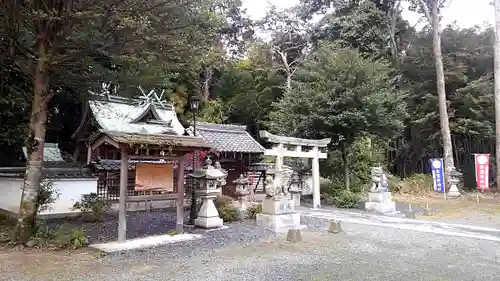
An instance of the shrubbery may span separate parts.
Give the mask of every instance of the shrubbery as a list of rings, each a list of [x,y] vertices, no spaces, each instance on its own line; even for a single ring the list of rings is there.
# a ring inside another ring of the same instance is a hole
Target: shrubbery
[[[234,200],[233,198],[229,196],[222,195],[217,197],[214,201],[215,207],[216,207],[220,217],[225,222],[229,222],[238,221],[241,219],[240,212],[237,207],[233,205]]]
[[[37,225],[35,233],[27,244],[30,247],[45,248],[62,249],[66,248],[75,249],[83,247],[89,244],[84,230],[77,228],[72,227],[69,225],[61,225],[57,227],[51,227],[44,223],[41,223]]]
[[[350,187],[348,191],[345,185],[344,168],[340,151],[333,151],[329,152],[329,157],[325,165],[322,165],[322,174],[328,176],[328,179],[325,179],[320,182],[320,190],[326,204],[330,205],[334,204],[338,207],[345,208],[352,208],[356,206],[360,199],[360,193],[365,192],[371,183],[371,168],[381,162],[383,159],[377,159],[380,155],[369,150],[366,139],[360,139],[348,148],[349,166],[349,171]],[[377,147],[370,150],[378,151]]]
[[[38,208],[38,212],[46,211],[49,209],[50,205],[56,202],[60,195],[59,191],[53,187],[52,181],[48,179],[43,179],[40,183],[40,189],[38,198],[37,203]]]
[[[214,201],[214,203],[217,209],[221,208],[220,207],[228,205],[235,201],[232,197],[225,195],[218,195]]]
[[[350,190],[356,193],[363,192],[371,181],[371,168],[382,161],[379,156],[379,153],[370,152],[365,139],[361,139],[350,146],[348,150],[349,168]],[[335,197],[339,191],[345,189],[344,166],[342,159],[341,151],[329,151],[328,159],[322,166],[321,164],[322,175],[327,176],[329,180],[321,182],[321,193],[326,194],[332,197]],[[379,150],[372,147],[372,150]]]
[[[82,217],[85,221],[92,222],[103,221],[105,216],[111,209],[111,205],[105,201],[98,197],[97,193],[92,193],[88,194],[83,194],[81,200],[77,202],[73,205],[73,210],[77,210],[83,212]]]
[[[257,214],[262,213],[262,204],[255,204],[250,206],[249,206],[246,211],[246,216],[248,219],[252,219],[255,220],[257,216]]]
[[[355,208],[357,205],[359,201],[359,195],[351,191],[347,190],[343,189],[345,190],[340,191],[337,195],[333,197],[333,201],[336,206],[340,208]]]

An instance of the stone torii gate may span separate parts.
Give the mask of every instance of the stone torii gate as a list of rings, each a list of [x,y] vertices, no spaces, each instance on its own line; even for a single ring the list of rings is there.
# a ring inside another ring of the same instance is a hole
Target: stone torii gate
[[[320,182],[319,163],[319,159],[326,159],[328,154],[319,150],[325,148],[330,143],[331,139],[329,138],[317,140],[296,138],[292,137],[278,136],[265,131],[259,131],[260,137],[273,144],[273,148],[265,150],[264,155],[269,156],[275,156],[276,158],[275,166],[276,170],[281,171],[282,169],[284,157],[303,158],[312,159],[313,199],[313,208],[320,208],[321,205],[320,200]]]

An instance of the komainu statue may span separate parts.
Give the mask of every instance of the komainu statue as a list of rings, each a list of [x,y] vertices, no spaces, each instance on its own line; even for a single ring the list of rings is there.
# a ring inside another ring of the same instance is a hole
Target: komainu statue
[[[371,170],[371,175],[372,183],[371,192],[387,192],[388,190],[388,182],[387,177],[384,172],[382,167],[373,167]]]
[[[275,197],[280,197],[289,195],[290,178],[293,173],[293,169],[289,171],[268,171],[266,176],[265,183],[264,181],[265,186],[266,196],[274,198]]]

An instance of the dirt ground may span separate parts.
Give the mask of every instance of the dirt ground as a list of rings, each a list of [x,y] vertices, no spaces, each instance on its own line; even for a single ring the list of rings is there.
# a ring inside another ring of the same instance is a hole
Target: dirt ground
[[[497,269],[495,242],[466,239],[457,237],[447,237],[447,239],[435,239],[434,235],[412,231],[352,224],[345,224],[344,232],[337,235],[307,231],[303,233],[304,241],[292,244],[281,240],[234,248],[223,248],[187,258],[174,257],[165,253],[159,254],[160,248],[147,251],[147,255],[138,253],[122,258],[98,257],[95,252],[80,251],[69,254],[64,252],[0,252],[0,280],[74,281],[107,280],[145,281],[186,280],[194,281],[269,280],[293,280],[302,281],[325,280],[463,280],[499,280],[500,274]]]
[[[392,196],[397,202],[409,204],[422,208],[428,207],[430,211],[428,215],[419,214],[417,219],[446,221],[453,222],[500,228],[500,195],[488,195],[473,193],[468,193],[457,199],[444,199],[443,194],[430,194],[426,196],[397,195]]]
[[[0,247],[0,271],[4,273],[0,276],[0,280],[71,280],[66,278],[72,276],[89,277],[81,280],[98,280],[94,278],[120,273],[117,268],[125,269],[132,275],[137,275],[153,273],[160,270],[164,273],[173,274],[173,272],[166,272],[161,265],[166,260],[163,256],[157,264],[153,263],[142,264],[127,260],[115,263],[111,263],[99,252],[88,249],[73,251],[40,251],[32,249],[27,249],[20,251]],[[394,195],[394,200],[423,208],[427,206],[431,211],[429,215],[418,214],[418,219],[460,223],[490,227],[500,228],[500,196],[495,197],[491,195],[485,196],[480,194],[478,203],[476,194],[466,194],[462,198],[444,200],[441,195],[432,194],[428,196],[408,196]],[[270,247],[272,252],[287,252],[286,256],[293,254],[302,243],[296,244],[291,244],[280,242],[274,242],[269,244],[265,243],[248,247],[241,248],[236,251],[240,254],[246,253],[245,259],[253,255],[264,256],[269,255]],[[324,234],[306,233],[305,241],[315,241],[318,248],[336,242]],[[210,257],[202,257],[206,259],[212,259],[216,256],[222,259],[232,260],[236,249],[225,249],[210,253]],[[364,228],[354,231],[354,225],[352,232],[365,232]],[[132,278],[129,280],[145,280]],[[382,231],[378,227],[376,231]],[[415,241],[412,237],[409,241]],[[200,261],[201,265],[206,261]]]
[[[87,249],[80,251],[75,251],[71,252],[65,251],[41,251],[33,249],[26,249],[22,251],[5,248],[0,250],[0,266],[1,272],[8,273],[18,273],[22,272],[24,280],[37,280],[37,276],[42,276],[49,272],[55,272],[59,271],[62,274],[68,273],[72,271],[76,268],[80,271],[92,270],[100,256],[100,253]],[[0,280],[5,280],[5,275]]]

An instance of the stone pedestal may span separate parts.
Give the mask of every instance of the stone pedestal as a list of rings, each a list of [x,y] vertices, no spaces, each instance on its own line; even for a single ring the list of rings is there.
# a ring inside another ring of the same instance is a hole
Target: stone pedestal
[[[194,222],[197,227],[209,229],[214,228],[218,228],[223,226],[223,220],[219,216],[218,212],[213,201],[216,197],[217,192],[204,190],[197,192],[200,196],[202,200],[202,204],[197,217]]]
[[[295,207],[300,207],[301,201],[301,193],[299,190],[298,192],[294,191],[290,191],[292,201],[293,201]]]
[[[262,213],[257,214],[256,221],[257,225],[264,228],[278,232],[288,231],[290,229],[299,229],[303,228],[300,223],[300,214],[295,211],[295,207],[293,201],[289,198],[264,198],[262,205]]]
[[[287,238],[286,238],[288,242],[292,242],[293,243],[302,241],[301,230],[299,229],[290,229],[287,234]]]
[[[448,180],[450,185],[450,187],[447,195],[449,196],[447,197],[454,197],[454,198],[462,196],[458,188],[458,184],[460,183],[460,178],[462,175],[462,173],[458,172],[455,168],[451,168],[451,169],[448,174],[449,174]]]
[[[370,192],[369,195],[368,202],[365,202],[365,210],[378,212],[381,213],[392,213],[396,212],[396,206],[395,202],[392,201],[392,196],[390,192]]]
[[[331,220],[328,227],[328,232],[331,233],[339,233],[343,230],[342,229],[340,221],[332,220]]]

